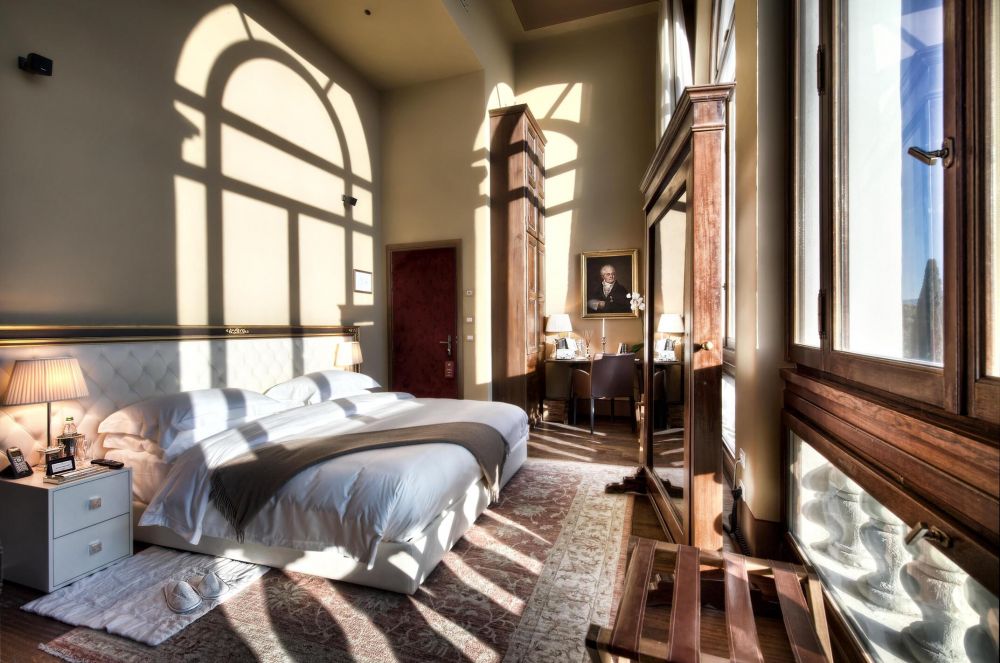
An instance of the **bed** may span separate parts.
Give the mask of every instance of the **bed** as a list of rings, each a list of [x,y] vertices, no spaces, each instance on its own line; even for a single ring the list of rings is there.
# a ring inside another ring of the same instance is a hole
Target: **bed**
[[[243,542],[236,542],[232,527],[209,501],[207,485],[211,469],[257,447],[305,435],[362,433],[448,422],[475,421],[489,425],[502,435],[507,451],[499,486],[503,487],[526,459],[528,419],[522,410],[505,404],[416,398],[392,392],[366,393],[290,407],[215,432],[171,459],[130,448],[106,448],[99,454],[128,463],[134,474],[135,539],[146,542],[264,564],[408,594],[412,594],[490,503],[490,490],[474,458],[461,446],[439,443],[361,451],[308,468],[294,477],[248,525]],[[54,417],[75,413],[85,434],[97,437],[97,425],[116,410],[138,400],[200,388],[236,386],[261,393],[280,381],[330,366],[334,343],[356,338],[355,330],[328,327],[323,334],[286,336],[179,339],[6,348],[0,349],[0,370],[9,370],[13,360],[22,356],[69,355],[78,357],[92,395],[86,400],[66,404]],[[0,434],[9,439],[36,433],[41,423],[7,412],[0,419]],[[227,378],[224,386],[218,378],[220,361]],[[255,370],[241,373],[250,362]]]

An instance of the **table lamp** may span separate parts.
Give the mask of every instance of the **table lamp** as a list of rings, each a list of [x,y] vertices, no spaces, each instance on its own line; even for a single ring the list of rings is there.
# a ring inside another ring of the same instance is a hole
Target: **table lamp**
[[[661,334],[680,335],[684,334],[684,326],[683,319],[680,314],[672,313],[664,313],[659,316],[656,332]],[[676,358],[671,342],[671,349],[664,348],[662,352],[663,358],[667,358],[668,353],[674,357],[669,357],[670,361]]]
[[[339,343],[336,347],[334,362],[334,366],[346,369],[353,366],[360,365],[363,361],[363,357],[360,343],[355,341]]]
[[[561,338],[565,339],[567,334],[573,331],[569,315],[564,313],[558,313],[549,315],[544,332],[549,333],[564,334]],[[556,353],[556,359],[571,358],[575,357],[576,352],[568,347],[568,343],[564,341],[561,345],[557,342]]]
[[[572,327],[569,315],[564,313],[557,313],[549,316],[545,329],[545,333],[567,333],[572,332]]]
[[[9,384],[2,401],[2,405],[16,405],[46,403],[46,433],[45,448],[52,444],[51,430],[51,402],[56,401],[78,399],[89,395],[83,375],[77,360],[70,357],[23,360],[16,361],[13,367]]]

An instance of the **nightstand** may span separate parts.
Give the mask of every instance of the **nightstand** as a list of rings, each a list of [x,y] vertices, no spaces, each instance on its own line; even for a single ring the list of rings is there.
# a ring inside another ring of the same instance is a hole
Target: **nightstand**
[[[3,579],[49,592],[132,554],[132,504],[131,469],[125,468],[62,485],[43,483],[44,472],[36,472],[22,479],[0,479],[0,539]]]

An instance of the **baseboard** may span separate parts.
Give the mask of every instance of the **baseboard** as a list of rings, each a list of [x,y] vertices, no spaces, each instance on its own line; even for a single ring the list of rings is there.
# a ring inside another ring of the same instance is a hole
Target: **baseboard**
[[[783,543],[785,536],[785,529],[781,522],[757,519],[750,509],[745,500],[739,500],[736,504],[739,509],[739,526],[749,548],[751,556],[769,559],[781,559],[783,555]]]

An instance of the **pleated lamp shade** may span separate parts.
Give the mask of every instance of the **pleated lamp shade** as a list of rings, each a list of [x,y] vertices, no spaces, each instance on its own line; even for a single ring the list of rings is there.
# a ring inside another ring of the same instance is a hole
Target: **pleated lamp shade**
[[[557,333],[572,332],[572,327],[569,315],[564,313],[556,313],[549,316],[545,329],[545,333]]]
[[[680,334],[684,332],[684,325],[681,315],[674,313],[665,313],[660,316],[656,331],[659,333],[669,333]]]
[[[336,348],[334,365],[340,367],[347,367],[361,364],[363,360],[360,342],[345,342],[337,345]]]
[[[4,405],[18,405],[76,399],[85,397],[89,395],[83,375],[77,359],[64,357],[15,361],[9,385],[2,401]]]

